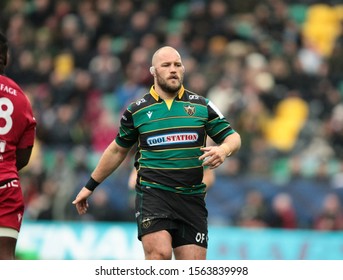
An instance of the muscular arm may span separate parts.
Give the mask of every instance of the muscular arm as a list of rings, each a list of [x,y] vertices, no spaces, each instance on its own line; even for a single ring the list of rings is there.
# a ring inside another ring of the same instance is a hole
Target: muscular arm
[[[236,131],[232,134],[227,136],[222,143],[218,146],[212,146],[201,148],[201,149],[204,153],[203,155],[199,157],[199,160],[205,160],[203,164],[204,165],[208,166],[212,169],[216,168],[221,165],[224,161],[226,157],[230,156],[237,152],[240,149],[241,145],[241,140],[240,136]]]
[[[130,149],[128,148],[124,148],[120,146],[114,141],[106,148],[106,149],[100,159],[99,162],[94,170],[91,175],[94,180],[100,183],[105,179],[113,172],[118,168],[123,161],[127,155]]]
[[[230,156],[237,152],[240,149],[241,145],[241,140],[240,135],[236,132],[226,137],[219,147],[223,149],[226,154],[226,157]]]

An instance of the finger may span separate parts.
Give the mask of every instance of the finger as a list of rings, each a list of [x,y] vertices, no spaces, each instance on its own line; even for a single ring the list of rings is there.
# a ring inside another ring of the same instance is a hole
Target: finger
[[[75,199],[72,203],[75,204],[82,202],[82,200],[85,198],[81,198],[83,197],[79,195],[81,194],[78,194]]]
[[[89,208],[85,205],[79,204],[77,204],[77,210],[80,215],[85,214],[87,212],[87,208]]]
[[[82,209],[86,207],[87,209],[88,205],[88,201],[85,199],[80,199],[78,195],[74,201],[73,200],[73,205],[74,203],[77,209]]]
[[[212,167],[211,165],[212,169],[219,167],[223,162],[220,160],[220,158],[216,160],[215,159],[212,163]]]
[[[78,194],[72,203],[72,204],[76,205],[77,204],[81,201],[80,195]]]
[[[206,160],[204,160],[202,165],[204,166],[208,166],[212,169],[218,167],[221,163],[220,158],[216,158],[215,156],[211,156]]]
[[[208,160],[211,156],[212,154],[209,152],[205,152],[204,154],[199,157],[199,160],[204,160],[204,161]]]

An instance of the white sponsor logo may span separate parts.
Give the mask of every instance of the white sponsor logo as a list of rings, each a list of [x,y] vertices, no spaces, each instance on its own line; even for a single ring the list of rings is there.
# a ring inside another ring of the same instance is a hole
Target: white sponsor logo
[[[8,188],[13,187],[17,188],[18,186],[19,188],[19,182],[18,180],[15,180],[11,181],[1,186],[0,185],[0,189]]]
[[[196,142],[198,139],[198,134],[196,133],[175,133],[173,134],[169,134],[158,136],[151,137],[147,139],[147,142],[149,146],[173,144],[189,143]]]
[[[198,95],[189,95],[189,100],[196,100],[200,98]]]
[[[141,99],[137,101],[136,102],[137,107],[138,106],[142,103],[146,102],[147,101],[143,98]]]

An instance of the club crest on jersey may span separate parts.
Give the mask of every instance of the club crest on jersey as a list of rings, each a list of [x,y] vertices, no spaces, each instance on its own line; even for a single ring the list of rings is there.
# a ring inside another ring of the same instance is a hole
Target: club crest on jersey
[[[171,134],[167,134],[158,136],[150,137],[147,139],[147,143],[149,146],[166,145],[173,144],[192,143],[196,142],[198,139],[198,134],[196,133],[175,133]]]
[[[191,116],[195,114],[195,107],[192,105],[186,105],[188,106],[184,106],[184,109],[189,116]]]

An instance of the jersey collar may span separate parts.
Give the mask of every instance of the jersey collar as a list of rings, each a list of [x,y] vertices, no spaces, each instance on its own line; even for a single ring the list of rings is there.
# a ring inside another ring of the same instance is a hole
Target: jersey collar
[[[151,86],[150,91],[150,93],[156,101],[159,101],[160,98],[157,92],[155,91],[154,86]],[[185,90],[183,84],[180,89],[178,94],[178,98],[181,99],[183,95]]]

